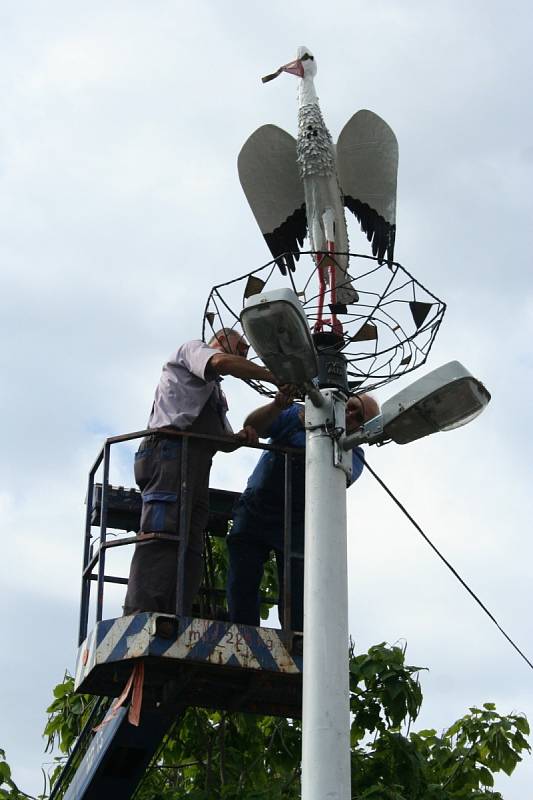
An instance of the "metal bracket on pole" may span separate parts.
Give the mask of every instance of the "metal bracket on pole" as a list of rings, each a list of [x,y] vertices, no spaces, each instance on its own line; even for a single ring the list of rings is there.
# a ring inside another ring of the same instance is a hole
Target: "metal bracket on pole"
[[[333,455],[334,453],[334,466],[340,469],[345,473],[347,486],[351,485],[352,475],[352,456],[351,451],[344,450],[343,443],[344,434],[346,426],[345,417],[346,398],[338,392],[332,392],[332,402],[334,422],[334,428],[332,433],[334,442]]]
[[[373,444],[382,442],[385,437],[383,426],[383,416],[380,414],[367,422],[360,430],[345,436],[341,440],[341,445],[344,450],[350,450],[361,444]]]
[[[305,386],[308,397],[315,409],[321,409],[321,413],[317,415],[308,413],[305,416],[305,427],[306,431],[315,431],[321,429],[326,433],[333,429],[335,417],[332,399],[332,390],[319,390],[313,384],[313,394],[309,390],[309,386]],[[318,424],[314,417],[318,417]]]
[[[320,391],[314,387],[315,397],[308,391],[308,396],[315,408],[320,408],[328,415],[322,426],[324,433],[333,440],[333,465],[345,473],[348,487],[350,485],[352,476],[352,459],[351,452],[344,447],[345,417],[346,398],[341,391],[333,389],[325,389]],[[317,426],[306,421],[305,426],[307,430],[314,430]],[[316,396],[320,399],[320,403],[316,401]]]

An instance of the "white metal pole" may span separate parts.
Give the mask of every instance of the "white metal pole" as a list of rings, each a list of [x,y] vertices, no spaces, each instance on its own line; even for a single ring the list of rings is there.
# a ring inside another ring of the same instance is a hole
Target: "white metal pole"
[[[321,390],[325,402],[319,407],[306,397],[306,475],[304,619],[302,750],[302,800],[350,800],[350,748],[347,559],[346,509],[346,470],[351,466],[351,453],[340,453],[330,433],[345,427],[345,399],[342,393],[331,390]]]

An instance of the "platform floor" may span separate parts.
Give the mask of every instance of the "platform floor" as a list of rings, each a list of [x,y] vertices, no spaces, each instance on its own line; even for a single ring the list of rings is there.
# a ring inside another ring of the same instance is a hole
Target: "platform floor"
[[[301,716],[302,670],[302,636],[277,630],[188,617],[181,618],[155,613],[144,613],[99,622],[79,648],[76,672],[76,689],[81,692],[107,696],[119,696],[137,660],[142,659],[145,665],[144,694],[145,700],[154,704],[178,701],[188,705],[297,718]]]

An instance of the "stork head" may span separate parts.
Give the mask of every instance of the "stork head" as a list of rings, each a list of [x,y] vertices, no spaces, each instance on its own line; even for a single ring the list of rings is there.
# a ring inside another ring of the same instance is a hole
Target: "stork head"
[[[297,53],[297,58],[281,67],[276,72],[262,78],[262,82],[264,83],[274,79],[282,72],[286,72],[297,76],[303,78],[307,76],[314,77],[317,71],[315,60],[313,55],[309,49],[304,46],[299,46]]]
[[[317,72],[316,62],[310,49],[304,46],[300,46],[297,51],[297,60],[301,63],[303,71],[303,76],[309,76],[314,77]]]

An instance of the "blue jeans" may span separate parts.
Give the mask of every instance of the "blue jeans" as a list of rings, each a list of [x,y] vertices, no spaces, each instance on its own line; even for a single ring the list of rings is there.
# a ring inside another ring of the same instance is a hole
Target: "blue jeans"
[[[264,509],[264,513],[251,512],[241,500],[237,504],[232,528],[226,540],[229,554],[229,568],[227,584],[227,595],[230,621],[255,626],[260,626],[260,586],[263,575],[264,566],[273,550],[276,560],[279,589],[279,601],[278,610],[280,621],[283,621],[284,537],[283,509]],[[303,558],[293,557],[291,561],[291,630],[303,631]],[[303,557],[304,537],[304,523],[303,514],[292,513],[292,552]]]

